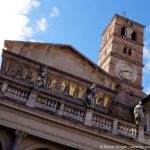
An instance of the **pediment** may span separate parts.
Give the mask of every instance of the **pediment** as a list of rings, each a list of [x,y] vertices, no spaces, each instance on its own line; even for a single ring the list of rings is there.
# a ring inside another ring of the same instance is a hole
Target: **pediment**
[[[5,41],[5,46],[8,51],[11,51],[18,54],[23,56],[37,61],[41,63],[58,69],[63,71],[74,75],[85,79],[90,81],[110,88],[114,90],[115,87],[118,83],[113,80],[109,74],[108,74],[85,56],[76,50],[76,49],[69,45],[56,44],[52,44],[33,42],[13,41]]]

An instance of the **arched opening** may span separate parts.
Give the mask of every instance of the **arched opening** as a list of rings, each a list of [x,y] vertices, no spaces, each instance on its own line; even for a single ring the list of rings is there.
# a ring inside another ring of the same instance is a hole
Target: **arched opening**
[[[131,39],[135,41],[136,41],[136,32],[134,32],[136,31],[132,32]]]
[[[125,48],[124,46],[123,53],[125,53],[126,55],[127,50],[126,46]]]
[[[0,144],[0,150],[3,150],[1,141]]]
[[[131,49],[128,50],[128,55],[132,56],[131,55]]]
[[[124,36],[125,36],[126,32],[126,28],[124,27],[122,27],[121,30],[121,35]]]

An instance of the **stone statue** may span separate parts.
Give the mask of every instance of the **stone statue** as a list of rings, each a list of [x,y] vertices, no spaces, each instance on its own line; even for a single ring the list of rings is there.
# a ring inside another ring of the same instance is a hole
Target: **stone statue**
[[[138,125],[142,125],[144,121],[144,110],[145,110],[143,106],[142,107],[142,103],[140,100],[139,103],[135,106],[134,111],[135,123]]]
[[[38,73],[38,75],[35,83],[37,87],[43,87],[45,85],[47,73],[47,66],[42,66],[44,67],[41,67]]]
[[[88,105],[94,107],[96,99],[96,84],[92,83],[94,84],[89,88],[87,88],[85,100],[85,105]]]

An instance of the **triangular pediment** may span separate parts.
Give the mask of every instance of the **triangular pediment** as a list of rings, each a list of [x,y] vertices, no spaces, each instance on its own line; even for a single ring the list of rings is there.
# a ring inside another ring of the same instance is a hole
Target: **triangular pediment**
[[[63,71],[74,75],[85,79],[90,81],[104,86],[109,88],[114,89],[115,87],[118,83],[113,80],[110,75],[103,70],[98,66],[70,45],[56,44],[51,44],[35,42],[12,41],[11,41],[6,40],[8,41],[5,41],[5,48],[8,50],[23,56],[37,61],[41,63],[58,69]]]

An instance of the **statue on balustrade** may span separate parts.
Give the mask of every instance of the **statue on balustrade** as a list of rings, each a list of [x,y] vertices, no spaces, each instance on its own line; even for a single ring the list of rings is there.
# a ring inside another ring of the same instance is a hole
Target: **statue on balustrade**
[[[94,84],[89,88],[89,86],[86,91],[85,101],[85,105],[88,106],[94,107],[96,99],[96,84],[92,83]]]
[[[138,125],[143,125],[144,119],[144,112],[145,110],[143,106],[142,107],[142,103],[140,100],[139,103],[135,106],[134,111],[135,123]]]
[[[43,87],[45,85],[47,73],[47,66],[42,66],[39,71],[38,74],[35,84],[35,86],[39,87]]]

